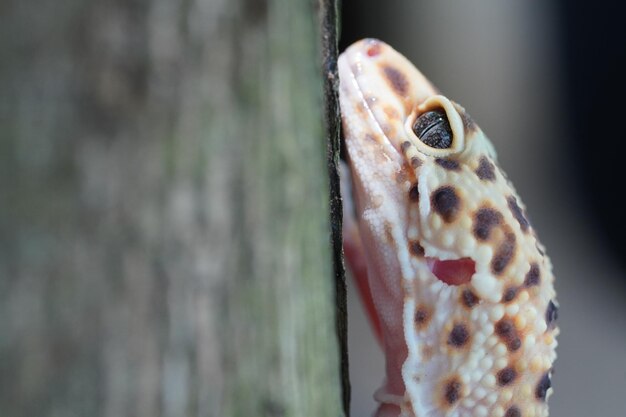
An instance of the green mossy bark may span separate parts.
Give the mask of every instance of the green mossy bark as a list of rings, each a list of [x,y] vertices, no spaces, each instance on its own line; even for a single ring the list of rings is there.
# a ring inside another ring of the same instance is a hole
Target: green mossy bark
[[[0,305],[0,415],[16,417],[79,416],[342,416],[343,410],[330,234],[319,27],[316,4],[306,0],[224,1],[217,0],[100,2],[46,0],[9,3],[0,15]]]

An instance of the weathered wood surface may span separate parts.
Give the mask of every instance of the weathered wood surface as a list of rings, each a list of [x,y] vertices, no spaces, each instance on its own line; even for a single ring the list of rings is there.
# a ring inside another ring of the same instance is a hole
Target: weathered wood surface
[[[13,417],[84,416],[339,416],[343,414],[335,315],[335,289],[331,257],[325,132],[323,126],[318,4],[304,0],[233,1],[227,0],[77,2],[64,0],[10,1],[0,7],[0,415]]]

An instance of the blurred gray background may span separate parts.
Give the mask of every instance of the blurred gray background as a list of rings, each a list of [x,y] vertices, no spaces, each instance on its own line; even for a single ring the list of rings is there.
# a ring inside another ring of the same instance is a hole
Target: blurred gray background
[[[619,174],[622,130],[612,125],[620,115],[611,113],[610,96],[624,89],[620,68],[625,39],[623,25],[617,22],[618,13],[594,3],[593,9],[574,2],[504,2],[495,0],[453,1],[396,1],[381,2],[361,1],[343,1],[342,49],[361,37],[379,37],[408,57],[445,94],[464,106],[494,143],[501,163],[525,202],[531,220],[553,261],[560,310],[559,323],[561,331],[553,381],[555,392],[550,400],[551,417],[626,416],[626,336],[623,240],[624,223],[615,219],[625,211],[618,193],[626,188],[623,184],[624,174]],[[371,395],[383,380],[383,357],[370,331],[359,302],[350,287],[349,310],[349,339],[352,392],[352,416],[367,417],[376,407]]]

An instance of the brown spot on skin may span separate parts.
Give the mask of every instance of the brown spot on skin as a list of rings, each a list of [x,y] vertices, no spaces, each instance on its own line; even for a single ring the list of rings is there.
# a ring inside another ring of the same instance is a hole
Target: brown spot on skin
[[[410,187],[409,192],[409,197],[410,201],[414,202],[418,202],[419,200],[419,194],[418,185],[416,184],[414,184]]]
[[[433,192],[431,198],[431,204],[435,212],[437,212],[443,219],[446,223],[450,223],[455,220],[455,219],[460,207],[460,203],[459,198],[452,186],[443,186]]]
[[[394,108],[390,106],[386,106],[383,110],[388,119],[392,120],[394,119],[398,119],[401,117],[400,116],[397,110]]]
[[[418,329],[421,329],[425,327],[428,323],[431,317],[430,311],[426,308],[422,306],[421,306],[416,309],[414,319],[416,325]]]
[[[511,320],[506,319],[502,319],[496,324],[495,329],[496,333],[500,336],[504,336],[508,335],[512,332],[513,332],[515,328]]]
[[[509,196],[507,200],[508,205],[513,215],[520,225],[521,231],[526,232],[529,228],[529,223],[525,217],[523,212],[517,203],[515,196]]]
[[[411,142],[407,141],[405,141],[401,144],[401,148],[402,152],[406,152],[407,149],[411,146]]]
[[[515,254],[516,244],[516,239],[514,233],[508,232],[510,233],[506,233],[505,238],[496,252],[491,263],[491,267],[493,274],[500,275],[511,261]]]
[[[442,167],[447,170],[455,171],[459,171],[460,170],[460,166],[458,162],[450,159],[442,158],[437,158],[436,157],[435,162]]]
[[[545,401],[547,396],[547,392],[551,386],[551,382],[549,372],[544,374],[538,383],[535,390],[535,395],[538,400],[540,400]]]
[[[539,265],[537,263],[533,263],[530,265],[530,269],[525,278],[524,285],[527,287],[535,286],[540,284],[540,280],[541,278]]]
[[[404,74],[400,71],[393,67],[389,66],[384,66],[383,69],[384,74],[391,87],[393,88],[398,95],[404,96],[407,94],[409,85],[407,80]]]
[[[445,401],[448,405],[452,405],[458,401],[460,397],[460,393],[462,385],[458,378],[452,378],[445,384],[444,391],[444,397]]]
[[[509,366],[499,371],[496,376],[497,382],[499,386],[505,386],[511,384],[515,380],[517,376],[517,372],[514,368]]]
[[[397,173],[396,178],[396,182],[400,184],[403,183],[408,180],[408,178],[406,170],[401,170]]]
[[[417,157],[412,157],[410,161],[411,167],[416,168],[420,167],[422,164],[422,160]]]
[[[424,345],[422,349],[422,357],[424,360],[428,360],[433,356],[434,352],[434,350],[432,346],[428,345]]]
[[[514,324],[509,318],[504,318],[495,324],[495,332],[499,337],[503,341],[507,347],[509,351],[514,351],[518,350],[521,346],[521,341],[516,328]]]
[[[370,134],[366,134],[364,137],[364,141],[369,142],[379,143],[378,139],[374,135]]]
[[[447,343],[452,346],[457,348],[466,345],[470,337],[467,327],[463,324],[455,324],[452,330],[449,335]]]
[[[517,295],[518,291],[518,287],[508,287],[504,292],[504,294],[502,300],[505,303],[512,302],[510,301],[514,300]]]
[[[555,327],[555,323],[558,317],[558,308],[555,303],[551,300],[550,301],[546,310],[546,323],[548,327],[549,328],[553,328]]]
[[[479,178],[479,179],[487,181],[495,181],[495,168],[493,164],[489,160],[487,157],[484,156],[479,159],[479,165],[475,172]]]
[[[419,242],[414,240],[409,242],[409,247],[410,253],[414,255],[415,256],[420,256],[418,257],[424,256],[425,251],[424,250],[424,249]]]
[[[465,289],[462,293],[461,298],[463,303],[466,307],[471,308],[478,304],[480,300],[470,289]]]
[[[513,405],[507,409],[504,415],[504,417],[521,417],[521,412],[520,410],[517,406]]]
[[[492,229],[497,225],[501,224],[503,217],[501,213],[494,209],[485,207],[480,209],[475,213],[474,220],[473,235],[479,240],[486,241],[489,237]]]
[[[517,338],[512,340],[507,344],[507,346],[508,350],[513,352],[518,350],[521,346],[521,339]]]
[[[395,240],[393,236],[393,227],[390,222],[386,222],[384,225],[384,231],[386,240],[388,243],[392,243],[396,241]]]

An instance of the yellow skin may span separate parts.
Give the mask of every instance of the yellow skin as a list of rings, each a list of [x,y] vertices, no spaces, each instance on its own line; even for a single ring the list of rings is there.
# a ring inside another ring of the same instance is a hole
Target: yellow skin
[[[549,415],[546,400],[551,392],[550,373],[555,359],[557,310],[551,264],[524,213],[524,206],[498,164],[493,146],[461,106],[441,95],[407,59],[382,42],[367,38],[349,47],[339,58],[340,97],[344,134],[354,191],[356,228],[346,231],[345,245],[348,259],[362,285],[365,304],[374,304],[370,312],[372,321],[380,326],[380,337],[386,357],[386,379],[374,397],[381,403],[375,416],[461,416],[528,417]],[[436,109],[446,118],[450,142],[436,145],[429,137],[430,131],[413,127]]]

